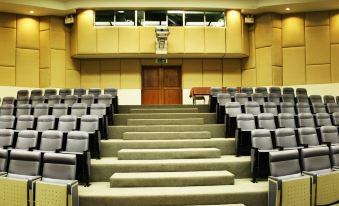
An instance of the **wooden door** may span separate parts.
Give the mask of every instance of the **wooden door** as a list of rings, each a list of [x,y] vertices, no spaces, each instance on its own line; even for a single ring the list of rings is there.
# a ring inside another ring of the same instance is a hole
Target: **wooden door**
[[[150,67],[143,67],[142,72],[142,104],[182,104],[182,98],[181,75],[181,68],[172,66],[164,67],[148,66]]]

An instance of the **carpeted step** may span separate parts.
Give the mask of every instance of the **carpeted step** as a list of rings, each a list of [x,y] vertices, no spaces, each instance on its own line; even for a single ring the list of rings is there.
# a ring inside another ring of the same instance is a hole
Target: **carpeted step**
[[[220,185],[230,185],[234,184],[234,175],[227,171],[190,171],[188,172],[155,172],[133,173],[116,173],[111,176],[110,181],[110,186],[113,187],[172,187],[195,186]]]
[[[145,125],[200,125],[204,124],[204,119],[202,118],[186,118],[182,119],[129,119],[127,120],[127,124],[128,126]]]
[[[150,160],[171,159],[187,159],[216,158],[220,158],[221,154],[220,150],[215,148],[180,148],[178,149],[123,149],[118,152],[118,159],[121,160]]]
[[[164,125],[132,126],[109,126],[109,138],[112,139],[122,139],[123,137],[123,133],[128,132],[186,132],[191,131],[195,132],[200,131],[210,131],[212,136],[212,138],[216,138],[225,137],[225,126],[221,124],[205,124],[203,125]]]
[[[136,108],[132,108],[131,110],[130,108],[130,113],[198,113],[198,108],[142,108],[138,109]]]
[[[198,132],[127,132],[123,134],[123,139],[126,140],[168,140],[187,139],[210,139],[212,134],[208,131],[200,131]]]
[[[119,160],[113,157],[105,157],[98,160],[92,159],[91,164],[91,181],[107,181],[113,173],[120,172],[122,173],[127,172],[169,172],[192,171],[214,171],[225,170],[230,172],[234,174],[236,178],[250,178],[250,156],[239,157],[235,157],[233,154],[229,156],[223,156],[220,158],[190,159],[177,159],[155,160]]]
[[[102,205],[109,206],[172,206],[195,205],[207,205],[230,204],[235,204],[242,203],[248,206],[261,206],[268,205],[268,185],[267,181],[257,183],[253,183],[248,179],[235,179],[235,185],[201,186],[175,187],[142,187],[110,188],[110,182],[93,182],[90,187],[79,186],[80,206],[87,206]]]
[[[194,118],[203,118],[205,124],[215,124],[216,122],[216,114],[214,113],[130,113],[128,114],[115,114],[114,117],[114,125],[127,125],[128,118],[129,119],[175,119]]]
[[[101,153],[102,157],[117,157],[118,150],[125,149],[159,149],[182,148],[218,148],[221,152],[222,155],[230,155],[235,154],[235,143],[234,138],[214,138],[210,139],[191,139],[169,140],[123,140],[119,139],[101,140]]]
[[[162,108],[160,109],[173,108],[197,108],[199,111],[200,112],[208,113],[209,111],[209,105],[188,105],[179,104],[181,105],[176,105],[170,104],[172,105],[119,105],[119,112],[120,114],[129,113],[130,109],[152,109],[157,108],[155,109]]]

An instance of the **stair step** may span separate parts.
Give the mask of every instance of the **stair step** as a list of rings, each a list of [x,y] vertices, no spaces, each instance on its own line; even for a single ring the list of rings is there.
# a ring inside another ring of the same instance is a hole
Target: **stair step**
[[[130,111],[130,109],[151,109],[158,108],[156,109],[177,108],[196,108],[200,111],[198,112],[205,112],[205,113],[209,112],[209,105],[188,105],[179,104],[181,105],[176,105],[170,104],[172,105],[119,105],[119,114],[129,113]]]
[[[202,131],[200,132],[127,132],[123,134],[123,139],[126,140],[161,140],[190,139],[210,139],[212,134],[208,131]]]
[[[198,113],[198,109],[196,108],[131,108],[130,111],[130,113]]]
[[[127,120],[127,124],[128,126],[139,125],[200,125],[204,124],[204,119],[202,118],[186,118],[182,119],[129,119]]]
[[[110,181],[110,186],[113,187],[172,187],[195,186],[222,185],[230,185],[234,184],[234,175],[227,171],[190,171],[188,172],[156,172],[134,173],[116,173],[111,176]]]
[[[221,205],[190,205],[193,206],[246,206],[243,204],[223,204]]]
[[[121,160],[147,160],[168,159],[187,159],[210,158],[220,158],[221,154],[220,150],[215,148],[181,148],[179,149],[123,149],[118,152],[118,159]]]

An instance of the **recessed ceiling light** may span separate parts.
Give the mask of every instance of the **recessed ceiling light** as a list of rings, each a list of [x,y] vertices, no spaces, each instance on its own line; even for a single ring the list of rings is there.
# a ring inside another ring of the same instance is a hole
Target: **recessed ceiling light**
[[[34,11],[32,10],[28,12],[31,14],[34,14]]]
[[[290,8],[286,8],[286,11],[290,11],[291,9]]]

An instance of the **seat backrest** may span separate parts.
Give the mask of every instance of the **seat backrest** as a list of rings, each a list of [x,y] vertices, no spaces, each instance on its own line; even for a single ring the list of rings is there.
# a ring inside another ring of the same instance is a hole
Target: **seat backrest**
[[[31,113],[31,105],[29,104],[22,104],[17,106],[16,115],[17,117],[23,115],[30,115]]]
[[[295,88],[289,87],[284,87],[283,90],[283,94],[293,94],[291,95],[295,96],[294,89]]]
[[[328,147],[313,147],[311,148],[305,148],[301,150],[301,161],[303,166],[303,170],[306,171],[314,171],[326,169],[330,169],[331,168],[330,155],[329,157],[330,152]]]
[[[16,129],[17,130],[25,130],[31,128],[33,128],[34,124],[34,116],[32,115],[21,115],[17,118]]]
[[[295,115],[295,108],[293,103],[289,102],[282,102],[281,104],[280,102],[281,113],[289,113]]]
[[[253,114],[255,116],[259,115],[261,113],[260,109],[260,105],[256,102],[246,102],[245,105],[245,112],[249,114]]]
[[[88,94],[93,94],[95,98],[98,97],[101,93],[101,89],[99,88],[91,88],[88,90]]]
[[[339,106],[339,96],[336,96],[336,102]]]
[[[3,97],[2,104],[3,105],[8,105],[6,104],[10,105],[14,105],[15,98],[13,97]]]
[[[235,93],[235,101],[240,103],[242,105],[246,105],[244,104],[248,102],[248,97],[246,93]]]
[[[235,95],[238,91],[239,90],[235,87],[227,87],[226,90],[226,92],[230,94],[232,97],[235,96]]]
[[[339,167],[339,145],[334,145],[336,146],[331,146],[332,160],[333,161],[332,165],[336,167]]]
[[[88,151],[89,147],[89,133],[82,131],[72,131],[68,133],[67,138],[66,151],[71,152],[76,152],[81,153],[85,151]]]
[[[36,96],[42,96],[42,92],[43,94],[42,90],[38,89],[33,89],[35,90],[31,90],[30,97],[31,99]]]
[[[64,98],[64,104],[65,104],[69,107],[70,107],[74,104],[78,102],[78,96],[76,95],[66,95]]]
[[[218,93],[217,96],[217,101],[219,104],[220,105],[225,106],[226,103],[231,102],[231,98],[230,94],[226,93]]]
[[[84,103],[88,106],[86,107],[90,107],[90,105],[94,103],[94,95],[92,94],[86,94],[88,95],[83,95],[80,97],[81,103]]]
[[[37,120],[37,124],[36,129],[38,131],[43,131],[51,129],[54,129],[55,123],[55,117],[52,115],[41,115],[43,116],[39,116]]]
[[[331,126],[332,124],[332,122],[329,114],[327,113],[318,113],[315,115],[316,119],[317,126]]]
[[[99,121],[98,116],[94,115],[84,115],[81,117],[80,130],[81,131],[90,132],[92,133],[99,129]]]
[[[246,93],[248,97],[252,97],[251,96],[254,92],[252,87],[242,87],[241,89],[241,93]]]
[[[19,105],[25,104],[29,104],[29,103],[30,100],[28,96],[19,96],[21,97],[17,97],[17,101],[16,105],[18,106]]]
[[[275,177],[290,175],[301,173],[301,169],[299,159],[299,154],[297,150],[285,150],[287,151],[283,151],[271,152],[269,154],[269,160],[270,174]]]
[[[323,101],[321,95],[310,95],[309,98],[312,104],[317,103],[323,103]]]
[[[71,115],[75,115],[76,117],[80,117],[79,118],[87,113],[87,104],[83,103],[76,103],[72,105],[71,110]]]
[[[279,115],[278,113],[278,118],[279,126],[285,128],[294,128],[292,129],[296,128],[296,125],[294,115],[289,113],[280,113]]]
[[[4,146],[8,145],[12,145],[14,140],[14,131],[10,129],[0,129],[0,148],[2,148]]]
[[[56,104],[61,103],[61,96],[59,95],[50,95],[48,98],[48,104],[51,108],[52,107]]]
[[[30,148],[31,147],[35,147],[37,146],[38,132],[39,131],[29,130],[23,130],[19,132],[18,135],[15,147],[15,149],[24,149],[26,150]]]
[[[34,108],[33,113],[34,117],[38,117],[44,115],[48,115],[49,109],[48,104],[46,103],[38,103],[40,104],[36,104]]]
[[[290,128],[280,128],[276,130],[275,131],[275,135],[276,145],[280,147],[289,148],[297,147],[298,146],[294,129]]]
[[[11,115],[2,115],[4,116],[0,116],[0,129],[2,129],[13,128],[14,126],[15,121],[15,117]]]
[[[100,94],[97,99],[98,99],[98,103],[105,104],[106,107],[110,107],[112,104],[112,100],[113,96],[110,94]]]
[[[335,103],[335,97],[332,95],[324,95],[323,98],[325,104],[334,103]]]
[[[7,170],[8,154],[8,150],[2,149],[0,149],[0,172],[6,172]]]
[[[55,89],[46,89],[44,92],[44,97],[48,98],[48,97],[52,95],[56,95],[57,94],[57,90]]]
[[[14,105],[10,104],[4,104],[0,106],[0,116],[7,115],[13,115],[14,111]]]
[[[271,113],[262,113],[258,115],[258,122],[259,128],[268,129],[276,129],[275,121],[274,119],[274,115]]]
[[[114,97],[116,97],[118,94],[118,89],[116,88],[105,88],[104,90],[104,94],[110,94]]]
[[[57,118],[62,117],[60,116],[65,115],[67,114],[68,106],[65,104],[55,104],[52,109],[52,115],[56,117]]]
[[[310,105],[307,103],[302,102],[298,102],[296,105],[297,111],[299,113],[311,113]]]
[[[229,102],[225,104],[225,113],[229,115],[229,117],[236,117],[237,115],[242,113],[241,108],[241,106],[239,102]]]
[[[10,158],[9,162],[8,173],[14,174],[25,175],[34,176],[38,176],[40,171],[41,153],[39,152],[20,150],[12,150],[10,154]]]
[[[63,134],[61,131],[49,130],[42,132],[40,147],[39,149],[43,151],[54,151],[57,149],[58,149],[62,148],[62,144]]]
[[[311,127],[315,128],[315,123],[313,115],[310,113],[299,113],[298,115],[298,119],[299,127]]]
[[[18,90],[17,93],[17,98],[22,97],[29,97],[29,91],[27,90]]]
[[[211,87],[210,90],[210,95],[213,97],[217,97],[217,95],[218,93],[222,93],[222,88],[220,87]]]
[[[264,94],[260,93],[255,93],[251,95],[252,99],[252,101],[258,102],[260,104],[258,105],[263,105],[265,101],[264,96]]]
[[[339,143],[339,139],[338,130],[336,126],[322,126],[320,129],[321,137],[321,141],[324,142],[330,142],[332,144],[337,144]]]
[[[290,94],[283,94],[282,97],[282,102],[289,102],[293,104],[294,106],[295,102],[295,98],[294,95]]]
[[[59,90],[59,95],[63,98],[65,98],[65,96],[70,95],[72,94],[72,90],[68,88],[63,88]]]
[[[101,103],[94,103],[96,104],[92,104],[90,108],[90,114],[92,115],[96,115],[100,118],[102,118],[105,114],[106,116],[106,105]]]
[[[281,88],[279,87],[269,87],[269,93],[274,93],[280,95],[281,95]]]
[[[299,94],[306,95],[307,97],[308,93],[307,95],[307,90],[304,88],[297,88],[296,91],[296,95],[301,95]]]
[[[313,110],[313,112],[316,113],[325,113],[327,112],[326,109],[325,105],[322,103],[314,103],[312,104]]]
[[[81,96],[86,94],[86,89],[80,88],[76,88],[73,90],[73,94],[78,96],[80,99]]]
[[[251,137],[252,147],[257,148],[260,150],[272,150],[273,148],[272,140],[270,131],[266,129],[256,129],[251,131]]]
[[[336,112],[332,114],[333,120],[334,125],[337,125],[338,127],[339,123],[339,112]]]
[[[275,116],[279,115],[278,114],[277,105],[273,102],[266,102],[263,104],[264,112],[265,113],[271,113]]]
[[[339,105],[335,103],[329,103],[328,102],[327,107],[329,113],[334,113],[339,112]]]
[[[59,179],[66,180],[74,180],[76,176],[76,155],[72,154],[49,153],[46,153],[43,158],[43,162],[42,177],[45,178]]]
[[[276,93],[269,93],[268,96],[268,102],[273,102],[277,104],[277,105],[280,104],[280,99],[281,95]]]
[[[265,96],[267,96],[268,92],[267,88],[265,87],[256,87],[255,89],[255,93],[261,93]]]
[[[304,128],[299,128],[298,131],[299,140],[301,144],[305,144],[311,146],[315,146],[319,145],[319,142],[317,134],[316,129],[311,127],[302,127]]]
[[[61,131],[65,132],[68,131],[72,131],[72,130],[76,129],[76,127],[77,117],[73,115],[63,115],[61,116],[60,116],[58,124],[58,130]]]
[[[38,104],[44,103],[44,97],[42,96],[34,96],[32,97],[31,98],[31,103],[32,107],[34,107]]]
[[[307,95],[299,94],[301,95],[298,95],[296,96],[297,102],[301,103],[305,103],[309,104],[309,99]]]
[[[243,130],[254,130],[256,127],[254,117],[252,114],[240,114],[238,115],[237,116],[237,128],[239,128]]]

